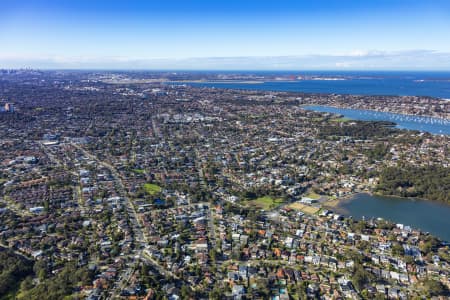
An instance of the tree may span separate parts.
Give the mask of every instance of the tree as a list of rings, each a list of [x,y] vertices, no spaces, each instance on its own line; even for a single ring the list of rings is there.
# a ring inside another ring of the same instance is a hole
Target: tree
[[[386,299],[386,295],[381,293],[378,293],[376,294],[374,299],[377,300],[384,300]]]
[[[367,289],[363,289],[361,292],[361,295],[363,299],[370,299],[370,295]]]
[[[40,281],[43,281],[47,276],[47,265],[45,261],[41,260],[40,260],[35,263],[33,268],[34,272],[37,276]]]
[[[209,256],[213,264],[216,260],[216,253],[215,249],[211,249],[209,252]]]
[[[438,241],[435,237],[429,236],[424,240],[424,242],[419,245],[419,248],[424,255],[428,254],[429,253],[440,244],[439,239]]]
[[[217,300],[222,299],[223,293],[221,289],[220,288],[215,286],[209,294],[209,299]]]
[[[31,276],[28,276],[21,282],[20,287],[20,291],[24,292],[29,290],[34,287],[33,283],[32,278]]]
[[[404,254],[404,250],[402,246],[398,243],[394,243],[392,247],[392,253],[397,256],[402,256]]]
[[[424,282],[424,285],[430,296],[447,296],[449,293],[448,288],[445,286],[439,281],[433,280],[434,279],[429,279]]]
[[[181,288],[181,298],[184,299],[188,299],[192,297],[192,292],[190,288],[186,285],[183,285]]]
[[[374,275],[371,273],[365,270],[363,266],[359,264],[355,264],[354,272],[352,278],[352,282],[355,287],[360,291],[363,289],[366,284],[374,280]]]

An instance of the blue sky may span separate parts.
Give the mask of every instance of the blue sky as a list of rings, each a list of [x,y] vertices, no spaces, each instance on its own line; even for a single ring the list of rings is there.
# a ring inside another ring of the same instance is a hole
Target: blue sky
[[[167,1],[92,1],[80,0],[28,1],[0,0],[0,68],[23,67],[50,68],[90,68],[177,69],[383,69],[450,70],[450,0],[387,0],[293,1],[289,0],[267,1],[239,0],[217,1],[179,0]]]

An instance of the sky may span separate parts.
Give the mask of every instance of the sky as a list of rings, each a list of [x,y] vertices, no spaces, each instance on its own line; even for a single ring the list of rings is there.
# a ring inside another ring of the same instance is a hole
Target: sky
[[[26,67],[48,69],[147,69],[296,70],[450,70],[450,0],[321,0],[307,1],[297,0],[257,1],[251,0],[203,1],[198,0],[170,1],[149,0],[145,1],[41,0],[0,0],[0,68],[17,68]]]

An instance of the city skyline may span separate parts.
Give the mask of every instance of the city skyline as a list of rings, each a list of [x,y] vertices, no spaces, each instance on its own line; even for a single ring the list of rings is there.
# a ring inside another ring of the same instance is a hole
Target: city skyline
[[[234,70],[408,70],[450,70],[450,41],[444,37],[450,25],[450,3],[443,1],[378,1],[369,3],[354,1],[318,1],[311,3],[285,1],[282,6],[273,1],[246,1],[210,2],[198,0],[187,3],[176,1],[169,4],[157,1],[135,1],[125,3],[113,1],[97,1],[93,4],[86,1],[28,1],[17,3],[4,3],[0,15],[0,43],[5,46],[0,50],[0,68],[17,68],[26,67],[48,69],[181,69],[204,70],[211,69]]]

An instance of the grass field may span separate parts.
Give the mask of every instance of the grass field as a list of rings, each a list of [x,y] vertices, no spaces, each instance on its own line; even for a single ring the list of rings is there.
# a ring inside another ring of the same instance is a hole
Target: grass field
[[[333,122],[347,122],[351,120],[350,118],[343,117],[341,118],[337,118],[330,120]]]
[[[139,174],[144,174],[145,172],[145,170],[141,169],[133,169],[133,172]]]
[[[283,199],[279,198],[275,198],[275,199],[269,196],[263,196],[265,197],[261,197],[254,200],[249,200],[247,203],[248,205],[259,208],[265,210],[269,210],[283,203],[284,202]]]
[[[301,211],[308,214],[316,214],[320,209],[320,208],[307,205],[297,202],[290,204],[288,207],[293,209]]]
[[[145,183],[143,187],[146,193],[148,193],[150,195],[155,195],[161,192],[162,189],[158,185],[149,183]]]
[[[310,192],[307,194],[303,196],[316,200],[320,198],[321,196],[311,191],[312,192]]]

